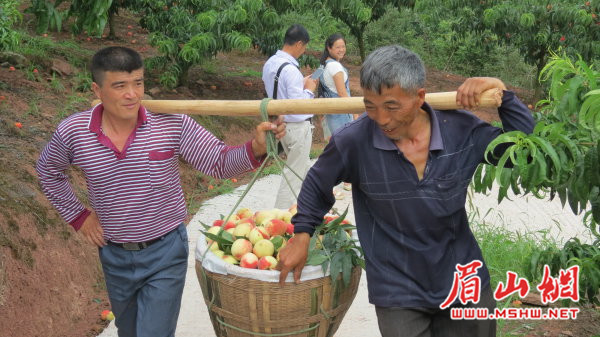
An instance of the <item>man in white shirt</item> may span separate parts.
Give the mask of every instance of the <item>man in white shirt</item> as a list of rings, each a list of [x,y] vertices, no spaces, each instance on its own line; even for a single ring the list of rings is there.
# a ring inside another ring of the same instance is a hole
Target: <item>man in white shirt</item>
[[[311,99],[315,97],[313,92],[316,88],[317,82],[308,76],[304,78],[300,71],[297,59],[305,52],[309,39],[309,35],[306,29],[300,24],[294,24],[286,32],[282,49],[277,51],[264,65],[262,79],[269,97],[275,99]],[[282,117],[286,125],[286,135],[280,140],[287,157],[287,165],[302,178],[304,178],[310,166],[309,154],[312,142],[312,125],[310,121],[311,114],[305,115],[286,115]],[[275,205],[275,208],[286,209],[296,202],[295,194],[299,193],[302,181],[293,173],[285,167]],[[286,178],[290,182],[293,192],[288,185]]]

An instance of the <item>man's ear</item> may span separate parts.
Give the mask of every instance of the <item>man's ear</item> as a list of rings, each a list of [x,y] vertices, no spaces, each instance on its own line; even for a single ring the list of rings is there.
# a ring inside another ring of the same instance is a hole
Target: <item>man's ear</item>
[[[419,108],[422,106],[425,100],[425,95],[426,93],[425,88],[421,88],[417,90],[418,103]]]
[[[101,97],[100,93],[101,89],[99,85],[95,82],[92,82],[92,89],[94,93],[98,99],[101,99]]]

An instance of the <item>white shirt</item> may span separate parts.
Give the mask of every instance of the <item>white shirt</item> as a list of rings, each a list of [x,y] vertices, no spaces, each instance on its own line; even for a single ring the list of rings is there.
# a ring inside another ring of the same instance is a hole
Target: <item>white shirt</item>
[[[284,67],[280,74],[278,84],[277,99],[310,99],[314,98],[313,92],[304,88],[304,78],[298,68],[299,64],[297,60],[292,56],[284,51],[278,50],[274,55],[269,58],[263,67],[262,78],[268,96],[272,98],[274,83],[274,79],[279,68],[285,61],[291,64]],[[312,114],[304,114],[300,115],[284,115],[284,122],[302,122],[313,116]]]
[[[336,61],[330,61],[326,64],[323,76],[324,82],[323,84],[332,91],[339,95],[334,81],[333,76],[340,72],[343,72],[343,80],[344,84],[348,79],[348,75],[341,64]]]

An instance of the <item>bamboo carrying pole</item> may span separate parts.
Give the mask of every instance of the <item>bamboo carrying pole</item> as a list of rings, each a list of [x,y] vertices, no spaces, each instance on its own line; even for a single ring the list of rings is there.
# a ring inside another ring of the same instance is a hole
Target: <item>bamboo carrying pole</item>
[[[233,116],[260,116],[260,100],[143,100],[142,104],[150,111],[160,113]],[[347,98],[287,99],[273,100],[268,102],[267,110],[269,115],[318,114],[358,114],[365,111],[363,97],[351,97]],[[427,93],[424,100],[436,110],[450,110],[459,108],[456,104],[456,91],[451,92]],[[491,89],[481,93],[479,107],[499,107],[502,99],[502,89]],[[94,100],[93,105],[99,104],[100,100]]]

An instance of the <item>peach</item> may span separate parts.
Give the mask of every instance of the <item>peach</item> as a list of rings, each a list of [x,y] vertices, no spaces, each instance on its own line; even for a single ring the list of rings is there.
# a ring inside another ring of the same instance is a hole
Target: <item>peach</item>
[[[234,232],[234,236],[239,237],[243,236],[244,237],[248,237],[249,234],[252,229],[252,225],[251,225],[247,223],[243,223],[236,226]]]
[[[238,262],[233,256],[229,255],[224,255],[222,258],[225,262],[233,265],[238,264]]]
[[[258,225],[263,225],[268,221],[276,217],[272,210],[260,210],[262,211],[257,211],[254,216],[255,223]]]
[[[294,234],[294,225],[290,223],[285,224],[287,225],[286,232],[287,234],[292,235]]]
[[[288,211],[283,211],[281,214],[280,219],[285,222],[287,223],[291,223],[292,213]]]
[[[207,233],[212,233],[210,234],[218,235],[218,234],[221,229],[221,227],[215,226],[211,227],[207,230]],[[207,237],[206,238],[207,243],[211,241],[212,240]]]
[[[224,220],[220,219],[216,220],[215,220],[212,225],[213,226],[217,226],[219,227],[223,225],[224,224]]]
[[[223,219],[225,221],[231,221],[235,223],[239,220],[240,220],[240,217],[237,216],[239,215],[233,214],[228,217]]]
[[[255,223],[253,219],[251,218],[253,217],[247,217],[249,218],[244,218],[239,220],[237,223],[238,225],[244,223],[248,223],[252,225],[252,227],[255,227]]]
[[[240,260],[243,255],[247,253],[252,251],[253,247],[251,242],[245,239],[238,239],[233,242],[233,243],[231,247],[231,252],[234,258],[238,260]]]
[[[239,219],[250,218],[253,216],[253,211],[248,208],[242,208],[238,210],[236,214],[239,218]]]
[[[229,233],[233,236],[234,236],[234,234],[235,228],[230,228],[226,230],[225,231]]]
[[[236,223],[232,221],[227,221],[225,224],[225,230],[232,228],[235,228],[236,227]]]
[[[292,215],[292,216],[296,214],[297,212],[297,204],[293,204],[288,210]]]
[[[211,252],[213,252],[213,255],[214,253],[217,257],[222,258],[223,258],[224,254],[225,256],[224,251],[220,250],[215,250]]]
[[[285,234],[287,229],[287,225],[284,221],[277,219],[272,219],[265,224],[265,228],[271,237],[272,236],[281,235]]]
[[[214,251],[219,250],[219,246],[217,242],[212,241],[212,242],[209,243],[209,249],[214,252]]]
[[[261,239],[254,245],[253,252],[258,258],[266,256],[272,256],[275,251],[274,243],[267,239]]]
[[[258,265],[258,257],[254,254],[249,252],[243,255],[240,261],[240,266],[246,268],[252,269],[256,269]]]
[[[260,240],[265,239],[269,239],[270,237],[267,232],[265,228],[261,226],[254,228],[250,231],[248,238],[252,244],[254,244]]]
[[[263,270],[268,270],[266,269],[272,270],[276,268],[278,262],[276,258],[272,256],[263,256],[265,257],[261,257],[258,261],[258,269]]]

